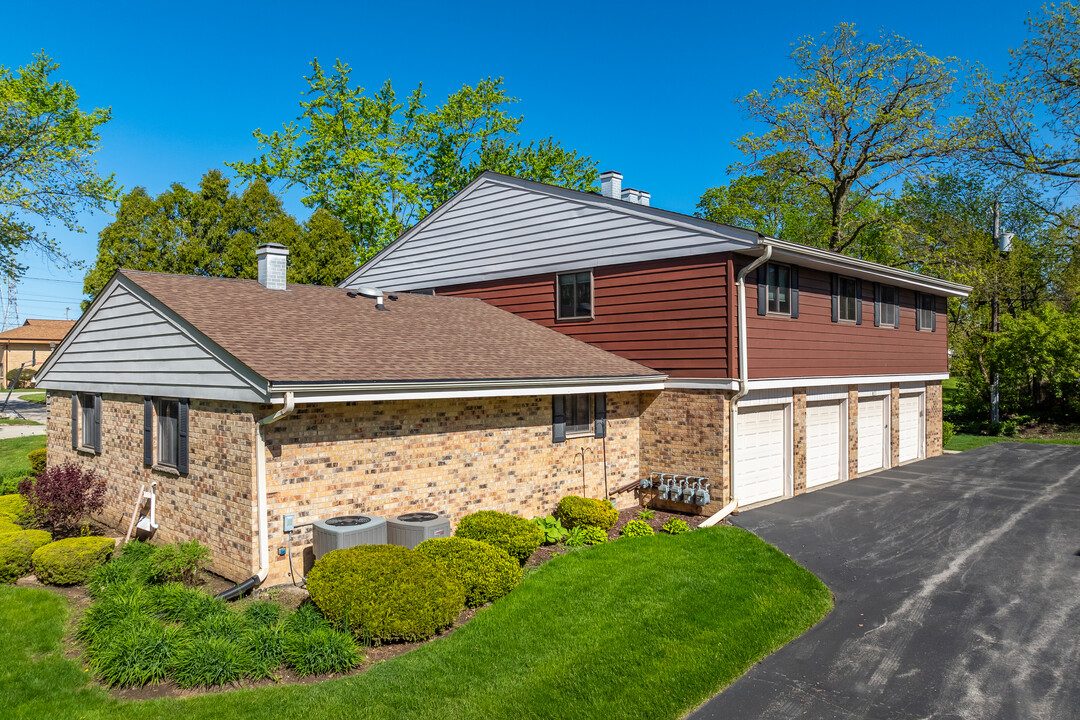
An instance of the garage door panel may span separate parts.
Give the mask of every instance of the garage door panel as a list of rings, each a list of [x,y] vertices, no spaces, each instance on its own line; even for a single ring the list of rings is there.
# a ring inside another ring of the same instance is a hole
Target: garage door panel
[[[886,397],[860,398],[858,402],[858,455],[857,462],[858,472],[862,473],[879,469],[885,466],[884,454],[885,450]]]
[[[922,428],[923,422],[921,397],[917,394],[912,395],[901,395],[899,401],[899,462],[906,462],[918,459],[920,455],[920,441],[922,437]]]
[[[741,505],[746,505],[783,496],[784,492],[786,446],[785,439],[785,408],[771,406],[740,409],[738,413],[735,491]]]
[[[807,458],[807,488],[841,480],[843,436],[842,429],[842,403],[832,402],[807,404],[806,438]]]

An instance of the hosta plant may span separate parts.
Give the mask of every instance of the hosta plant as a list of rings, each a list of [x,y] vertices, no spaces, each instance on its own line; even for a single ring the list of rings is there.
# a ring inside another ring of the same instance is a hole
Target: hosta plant
[[[534,518],[536,525],[544,533],[543,545],[551,545],[556,544],[563,540],[567,535],[567,531],[559,520],[552,515]]]

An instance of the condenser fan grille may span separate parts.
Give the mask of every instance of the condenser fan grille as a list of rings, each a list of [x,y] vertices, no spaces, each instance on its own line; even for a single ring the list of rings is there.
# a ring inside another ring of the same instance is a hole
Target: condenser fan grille
[[[350,527],[363,525],[369,523],[371,519],[366,516],[344,516],[340,517],[332,518],[325,521],[326,525],[337,527]]]
[[[417,512],[400,515],[397,519],[402,522],[427,522],[436,520],[440,517],[436,513],[423,512]]]

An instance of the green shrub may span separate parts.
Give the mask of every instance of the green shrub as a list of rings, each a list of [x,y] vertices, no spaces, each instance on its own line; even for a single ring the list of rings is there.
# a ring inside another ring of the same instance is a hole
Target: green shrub
[[[302,676],[348,671],[356,666],[362,658],[352,636],[325,626],[310,633],[289,633],[284,638],[282,655],[287,666]]]
[[[151,560],[152,578],[162,582],[180,581],[187,585],[194,585],[201,582],[202,576],[210,561],[210,549],[195,540],[157,547]]]
[[[630,537],[628,538],[651,536],[655,534],[651,526],[643,521],[637,520],[633,520],[624,525],[620,533],[620,537]]]
[[[690,531],[690,527],[685,521],[680,518],[671,518],[663,524],[662,529],[665,532],[674,535],[685,533]]]
[[[275,602],[263,600],[252,602],[243,609],[244,616],[251,627],[267,627],[275,624],[280,620],[282,612],[282,606]]]
[[[22,481],[27,477],[24,472],[17,472],[14,474],[0,478],[0,496],[6,496],[18,493],[18,488]]]
[[[110,538],[90,536],[65,539],[51,543],[40,548],[34,553],[32,559],[35,575],[40,582],[55,585],[81,585],[87,583],[92,573],[95,569],[104,565],[112,555],[115,545],[115,540]]]
[[[47,463],[47,451],[44,447],[28,452],[28,457],[30,462],[32,475],[37,476],[46,469]]]
[[[559,520],[552,515],[544,517],[537,517],[532,520],[543,533],[542,545],[550,545],[558,543],[566,536],[567,532]]]
[[[0,582],[10,583],[30,573],[32,566],[32,557],[37,549],[51,542],[51,537],[48,532],[41,530],[22,530],[16,527],[15,530],[0,535]]]
[[[637,514],[637,519],[644,520],[651,520],[655,515],[655,511],[651,509],[647,508],[642,508]]]
[[[465,602],[468,607],[475,607],[497,599],[509,593],[521,581],[522,573],[520,564],[501,549],[480,541],[454,537],[425,540],[417,546],[416,550],[442,566],[460,583],[465,592]]]
[[[585,527],[576,527],[568,530],[566,538],[564,540],[564,544],[566,547],[575,548],[581,547],[585,545],[584,535]]]
[[[610,530],[618,520],[618,512],[608,501],[574,496],[568,496],[561,499],[558,504],[557,513],[563,524],[567,528],[587,526],[599,527],[604,530]]]
[[[281,622],[270,625],[258,625],[250,627],[241,644],[249,657],[250,665],[247,674],[254,679],[260,679],[273,676],[275,670],[284,663],[284,642],[291,634]]]
[[[0,517],[0,535],[20,532],[24,529],[7,517]]]
[[[35,377],[36,369],[32,367],[27,367],[23,368],[13,368],[6,373],[6,388],[11,388],[14,381],[18,378],[17,388],[30,388],[30,381]]]
[[[313,602],[331,622],[346,625],[360,636],[375,642],[399,640],[423,640],[451,625],[464,606],[464,589],[442,567],[415,550],[389,545],[365,545],[329,552],[317,561],[307,577],[307,587]],[[536,525],[522,521],[534,530]]]
[[[607,541],[607,532],[601,528],[592,526],[584,526],[580,528],[580,536],[583,544],[593,545],[602,543]]]
[[[101,681],[112,687],[134,687],[157,683],[164,680],[179,651],[186,642],[185,634],[180,628],[166,625],[145,615],[136,615],[124,619],[109,628],[96,638],[88,650],[89,665]]]
[[[18,494],[5,494],[0,497],[0,519],[5,519],[16,525],[21,526],[25,525],[30,519],[30,513],[25,498]]]
[[[942,426],[942,445],[943,447],[947,446],[956,433],[955,425],[951,422],[947,421],[943,421]]]
[[[151,571],[150,560],[157,547],[142,541],[131,541],[120,547],[117,557],[92,571],[87,583],[87,589],[91,597],[98,598],[111,586],[123,584],[144,584],[149,582]]]
[[[543,540],[543,534],[536,524],[519,517],[495,511],[480,511],[463,517],[456,527],[455,536],[481,541],[502,549],[522,563],[530,557]]]
[[[241,646],[234,642],[216,637],[197,637],[187,642],[177,653],[172,669],[171,676],[178,686],[183,688],[220,686],[236,682],[243,678],[251,664],[249,656]]]

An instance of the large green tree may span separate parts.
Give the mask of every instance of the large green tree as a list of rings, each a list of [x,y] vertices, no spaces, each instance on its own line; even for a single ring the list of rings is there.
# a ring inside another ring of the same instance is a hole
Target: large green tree
[[[338,60],[329,74],[316,59],[306,80],[308,87],[300,116],[273,132],[254,131],[263,153],[252,161],[229,164],[244,178],[283,182],[286,187],[301,187],[305,206],[324,209],[342,221],[354,240],[357,257],[365,260],[486,169],[578,189],[589,189],[596,183],[596,163],[552,139],[527,144],[516,139],[522,119],[510,113],[516,99],[508,95],[501,79],[488,79],[451,93],[442,104],[429,108],[421,85],[402,100],[389,80],[373,95],[350,83],[350,67]]]
[[[0,274],[15,279],[27,270],[17,259],[24,249],[37,250],[51,260],[62,264],[68,261],[56,240],[38,226],[57,223],[73,231],[82,231],[78,218],[82,211],[107,210],[120,194],[112,175],[98,175],[93,155],[99,148],[99,128],[111,119],[111,110],[99,108],[87,113],[80,109],[76,90],[69,83],[51,78],[59,66],[41,52],[30,63],[15,70],[0,65]]]
[[[887,224],[888,191],[898,179],[924,173],[933,163],[963,147],[961,124],[944,117],[954,82],[953,60],[933,57],[911,42],[895,34],[882,31],[877,40],[863,38],[851,24],[840,24],[827,34],[799,39],[791,56],[795,66],[795,74],[777,79],[768,93],[752,92],[740,101],[749,117],[765,125],[763,134],[749,133],[735,143],[749,159],[740,168],[797,180],[801,189],[819,193],[827,208],[828,249],[847,252],[857,247],[863,234]]]
[[[283,209],[281,201],[262,181],[251,182],[240,195],[231,189],[229,180],[217,169],[204,174],[196,191],[177,184],[154,198],[141,187],[123,195],[114,221],[100,232],[96,262],[85,277],[84,292],[93,300],[115,272],[120,268],[227,278],[257,278],[256,246],[266,242],[278,242],[290,248],[290,283],[334,285],[355,268],[352,242],[341,223],[324,211],[316,211],[303,227]]]

